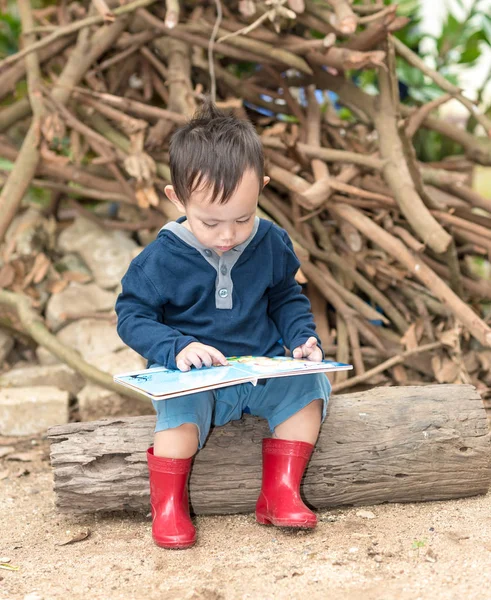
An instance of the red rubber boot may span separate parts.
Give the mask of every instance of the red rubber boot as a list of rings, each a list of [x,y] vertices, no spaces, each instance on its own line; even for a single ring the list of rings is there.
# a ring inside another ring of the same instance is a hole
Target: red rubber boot
[[[152,517],[152,536],[156,544],[161,547],[178,549],[187,548],[193,545],[196,540],[196,531],[190,519],[187,484],[192,458],[186,459],[172,459],[154,456],[154,448],[149,448],[147,452],[147,458],[150,480],[150,497]]]
[[[262,489],[256,505],[256,521],[261,524],[270,524],[281,527],[315,528],[317,522],[316,515],[303,503],[299,491],[302,477],[313,450],[314,446],[305,442],[269,438],[263,440],[263,466]]]

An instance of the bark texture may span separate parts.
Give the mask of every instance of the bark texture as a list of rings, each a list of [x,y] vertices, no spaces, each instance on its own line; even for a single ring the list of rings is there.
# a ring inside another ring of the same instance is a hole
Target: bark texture
[[[491,479],[490,433],[482,400],[474,388],[468,385],[432,385],[424,387],[385,387],[359,393],[335,396],[331,400],[329,411],[303,482],[302,491],[307,502],[316,509],[345,505],[366,505],[390,502],[441,500],[487,493]],[[112,510],[149,510],[149,496],[146,451],[153,439],[154,417],[134,417],[58,426],[49,430],[57,505],[62,512],[85,513]],[[270,436],[266,422],[254,417],[246,417],[213,430],[204,448],[196,456],[190,478],[190,499],[193,511],[198,514],[240,513],[254,510],[261,483],[261,439]]]

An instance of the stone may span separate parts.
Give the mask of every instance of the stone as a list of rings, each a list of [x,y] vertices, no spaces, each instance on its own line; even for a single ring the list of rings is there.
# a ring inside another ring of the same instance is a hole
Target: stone
[[[15,368],[0,375],[0,388],[34,386],[51,386],[68,392],[74,396],[83,388],[86,382],[84,378],[65,364],[60,363],[55,365],[41,366],[34,366],[19,368]]]
[[[79,412],[82,421],[90,421],[112,416],[129,416],[150,415],[155,413],[150,400],[140,402],[117,393],[92,383],[88,383],[78,395]],[[113,375],[119,373],[142,369],[146,367],[146,361],[130,348],[126,348],[122,351],[99,357],[97,365],[100,369]]]
[[[13,338],[10,334],[0,328],[0,365],[4,363],[13,348],[15,343]]]
[[[69,393],[51,386],[8,388],[0,389],[0,435],[7,436],[27,436],[43,433],[50,427],[67,423],[69,418]]]
[[[62,232],[58,241],[60,249],[65,252],[75,252],[80,255],[91,271],[97,284],[104,289],[111,289],[117,286],[125,273],[131,261],[142,249],[125,233],[120,231],[106,231],[91,221],[79,215],[73,224]]]
[[[59,341],[68,347],[76,351],[89,363],[99,367],[98,357],[127,348],[117,333],[115,324],[103,320],[86,318],[75,321],[60,330],[56,335]],[[56,364],[61,362],[49,352],[43,348],[38,348],[36,352],[39,362],[44,365],[51,364]]]
[[[79,319],[81,315],[85,315],[98,312],[104,312],[113,310],[116,299],[116,295],[112,292],[104,290],[94,283],[83,284],[72,282],[63,291],[51,296],[46,308],[46,322],[49,328],[53,331],[58,330],[72,316]]]
[[[93,280],[92,274],[90,270],[84,262],[79,255],[72,253],[67,253],[62,256],[54,265],[57,271],[61,273],[70,272],[79,274],[80,278],[84,280],[88,279]]]
[[[42,212],[42,207],[30,206],[27,210],[18,213],[13,220],[8,229],[5,236],[5,241],[9,244],[14,242],[14,249],[9,258],[16,258],[20,256],[32,256],[53,246],[55,238],[56,222],[54,218],[47,219]]]
[[[62,364],[62,362],[54,355],[41,345],[36,348],[36,356],[39,363],[44,366]]]
[[[376,516],[372,511],[366,510],[360,510],[356,512],[356,516],[367,519],[372,519],[376,518]]]

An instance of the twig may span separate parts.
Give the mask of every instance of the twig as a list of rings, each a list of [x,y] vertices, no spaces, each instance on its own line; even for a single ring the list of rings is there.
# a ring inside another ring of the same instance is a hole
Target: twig
[[[478,193],[468,186],[459,184],[451,184],[447,185],[442,185],[443,189],[449,193],[469,203],[473,206],[484,209],[489,213],[491,213],[491,199],[486,198]]]
[[[47,97],[49,102],[54,106],[55,110],[59,112],[61,116],[71,128],[88,138],[93,138],[105,147],[109,151],[114,150],[114,144],[93,130],[74,116],[61,102],[59,102],[52,96],[45,86],[43,90]]]
[[[359,333],[355,323],[351,320],[347,320],[346,325],[350,342],[351,348],[352,359],[357,376],[361,376],[365,372],[365,368],[360,346],[360,342]]]
[[[73,22],[63,27],[57,27],[54,32],[21,51],[6,58],[0,62],[0,73],[8,65],[22,58],[30,53],[38,50],[50,44],[61,37],[77,32],[86,27],[104,22],[104,17],[99,14],[79,20]],[[140,8],[153,4],[157,0],[134,0],[133,2],[119,7],[113,11],[115,16],[121,16],[132,12]]]
[[[369,320],[381,320],[385,325],[389,325],[389,320],[383,315],[379,313],[355,294],[344,287],[335,279],[324,264],[321,263],[316,265],[324,274],[327,283],[331,286],[333,290],[337,292],[341,298],[357,312],[362,316]],[[311,246],[310,244],[306,249],[308,250]]]
[[[318,158],[327,162],[343,162],[357,164],[355,165],[365,166],[378,171],[382,170],[387,161],[369,155],[365,155],[353,152],[324,148],[320,148],[297,142],[296,146],[298,150],[310,158]],[[286,146],[279,138],[261,136],[263,146],[280,150],[285,150]]]
[[[325,65],[340,71],[352,69],[368,69],[382,66],[385,56],[385,52],[378,50],[362,52],[346,48],[334,47],[330,47],[325,52],[320,52],[313,50],[306,52],[306,58],[309,63],[322,66]]]
[[[343,390],[364,382],[368,380],[372,377],[398,364],[403,363],[405,359],[411,356],[431,351],[442,346],[443,342],[439,341],[424,345],[414,349],[404,352],[389,359],[375,367],[367,371],[362,374],[351,378],[346,381],[334,384],[332,388],[333,394]]]
[[[336,17],[335,23],[330,22],[344,35],[349,35],[355,32],[357,26],[358,18],[356,14],[353,11],[348,0],[327,0],[334,10]]]
[[[128,19],[124,17],[117,20],[111,25],[99,30],[90,39],[88,29],[82,29],[78,37],[77,46],[72,51],[66,64],[52,91],[53,97],[62,104],[66,104],[75,85],[77,85],[91,64],[112,45],[126,25]],[[36,170],[39,160],[39,153],[37,149],[39,134],[39,124],[34,120],[31,124],[24,140],[20,155],[0,195],[0,241],[3,237],[16,213],[27,187]]]
[[[222,42],[234,36],[239,35],[245,35],[251,32],[258,27],[265,21],[269,18],[273,11],[267,11],[262,14],[259,18],[249,25],[221,36],[218,40],[218,42]]]
[[[179,21],[180,9],[180,5],[179,0],[166,0],[166,8],[165,19],[164,23],[170,30],[177,25]]]
[[[483,300],[491,300],[491,282],[483,279],[476,280],[468,277],[463,277],[463,282],[464,286],[468,291],[470,296]],[[432,270],[440,276],[448,280],[450,276],[449,270],[447,266],[431,258],[424,253],[421,258]]]
[[[84,360],[79,353],[61,343],[44,325],[40,316],[31,308],[29,300],[26,296],[0,289],[0,305],[5,305],[15,309],[25,332],[40,345],[56,356],[60,361],[66,364],[86,378],[96,384],[138,401],[149,402],[148,398],[137,392],[123,387],[113,382],[112,376],[98,369]]]
[[[411,139],[422,124],[431,111],[437,108],[452,98],[451,94],[445,94],[440,97],[430,102],[429,102],[418,108],[407,118],[405,129],[408,139]]]
[[[470,160],[486,166],[491,166],[491,145],[487,144],[485,140],[481,141],[479,139],[463,129],[455,126],[451,123],[428,115],[423,122],[422,126],[437,132],[461,145],[464,149],[467,158]],[[413,111],[409,106],[401,105],[401,112],[403,117],[407,117],[411,115]]]
[[[458,87],[451,83],[441,75],[426,65],[426,63],[402,42],[393,36],[389,36],[393,42],[397,53],[406,60],[409,64],[418,69],[433,80],[434,83],[453,96],[463,104],[483,127],[488,137],[491,137],[491,120],[486,117],[474,103],[463,95]]]
[[[79,185],[109,193],[119,193],[119,187],[115,181],[89,173],[86,169],[69,164],[63,165],[55,165],[42,159],[39,163],[36,173],[39,175],[63,181],[72,182]],[[13,162],[18,158],[18,151],[14,148],[0,141],[0,155]],[[126,202],[130,202],[130,198],[127,198]]]
[[[193,89],[191,79],[191,49],[189,45],[178,39],[170,39],[168,45],[167,57],[168,71],[167,85],[169,90],[169,99],[168,108],[175,113],[181,115],[186,118],[192,117],[196,110],[196,101],[193,93]]]
[[[71,199],[68,204],[77,212],[93,222],[103,229],[120,230],[133,232],[145,229],[153,229],[162,225],[162,215],[156,216],[154,212],[149,218],[141,222],[129,222],[117,221],[109,219],[101,219],[95,215],[92,211],[88,210],[72,199]]]
[[[7,130],[16,123],[28,116],[31,112],[31,105],[27,96],[4,108],[0,112],[0,133]]]
[[[444,253],[451,243],[452,238],[440,225],[429,212],[417,192],[405,157],[403,147],[397,127],[397,110],[399,102],[398,93],[391,79],[392,68],[390,64],[387,70],[379,69],[378,74],[380,93],[378,99],[379,109],[374,116],[374,121],[379,137],[379,145],[381,156],[387,160],[383,173],[385,180],[391,189],[403,215],[410,224],[417,236],[426,244],[439,254]],[[389,49],[387,60],[391,60],[392,54]]]
[[[312,75],[313,71],[304,59],[291,52],[259,40],[242,37],[232,37],[228,39],[228,45],[254,53],[262,57],[260,62],[263,62],[264,58],[272,59],[277,63],[286,65],[308,75]],[[191,32],[198,33],[202,32],[204,27],[205,31],[212,28],[204,21],[199,23],[190,23],[186,25],[185,29]],[[227,32],[222,29],[218,29],[218,33],[222,34]]]
[[[3,72],[0,76],[0,100],[15,90],[16,83],[24,77],[26,73],[26,61],[19,61],[19,62]],[[64,38],[37,53],[39,63],[41,64],[60,53],[69,45],[73,43],[74,36],[68,36]],[[2,111],[6,109],[3,107]]]
[[[340,269],[365,293],[372,299],[376,306],[380,307],[399,331],[404,334],[409,325],[401,314],[378,289],[357,271],[351,267],[347,261],[336,254],[329,243],[326,233],[318,218],[314,218],[313,222],[315,231],[323,250],[311,245],[308,241],[299,234],[285,214],[282,209],[278,208],[266,197],[264,192],[260,197],[259,201],[261,206],[265,210],[289,233],[292,238],[300,244],[314,257]]]
[[[487,227],[474,223],[450,214],[439,211],[432,211],[432,214],[439,220],[450,225],[454,225],[460,228],[487,239],[491,241],[491,230]]]
[[[41,74],[36,53],[29,55],[26,59],[26,64],[29,100],[33,113],[33,119],[23,142],[17,159],[0,195],[0,206],[1,210],[0,225],[0,242],[3,238],[9,226],[15,215],[22,199],[35,173],[39,159],[39,148],[41,136],[41,125],[45,110],[40,87],[41,81]],[[18,5],[23,28],[28,29],[32,27],[33,19],[29,0],[19,0]],[[25,35],[27,49],[35,45],[35,35]]]
[[[172,29],[166,28],[163,22],[145,9],[139,9],[139,14],[150,26],[162,31],[168,36],[180,39],[190,44],[207,49],[209,45],[209,39],[203,37],[198,34],[191,33],[191,29],[196,32],[197,27],[194,25],[188,26],[180,25]],[[278,64],[278,61],[269,57],[248,51],[238,49],[228,45],[215,42],[214,47],[214,51],[229,57],[241,60],[246,60],[261,63],[267,62],[270,64]]]
[[[337,254],[331,244],[325,228],[319,218],[314,218],[312,223],[320,245],[324,252],[308,247],[308,249],[313,256],[327,263],[336,267],[348,277],[363,292],[370,298],[377,307],[381,308],[383,312],[400,332],[404,333],[409,326],[403,315],[398,311],[381,291],[377,288],[360,273],[349,265],[346,260]]]
[[[130,203],[130,199],[125,195],[115,192],[107,192],[97,189],[87,188],[83,186],[71,186],[60,183],[37,178],[31,180],[31,185],[36,187],[50,189],[56,191],[63,192],[70,195],[74,195],[86,198],[90,198],[101,201],[116,202]],[[6,179],[0,175],[0,183],[4,183]]]
[[[336,204],[329,207],[329,211],[348,221],[362,233],[400,262],[434,294],[444,304],[450,308],[458,320],[464,324],[472,335],[484,346],[491,347],[491,330],[468,305],[461,300],[419,257],[415,257],[402,243],[355,208],[346,205]]]
[[[393,11],[393,6],[390,5],[383,8],[378,12],[376,12],[373,14],[364,16],[358,18],[358,24],[363,25],[380,19],[388,14],[391,14]]]
[[[216,78],[214,60],[213,53],[214,47],[219,30],[222,19],[222,9],[221,0],[214,0],[216,8],[216,19],[210,36],[208,48],[208,65],[211,83],[210,84],[210,95],[213,102],[216,102]]]
[[[350,357],[350,351],[348,331],[346,324],[346,322],[340,314],[336,312],[336,331],[337,335],[336,337],[337,347],[336,358],[337,362],[349,363]],[[339,383],[348,379],[348,371],[340,371],[335,374],[334,382]]]

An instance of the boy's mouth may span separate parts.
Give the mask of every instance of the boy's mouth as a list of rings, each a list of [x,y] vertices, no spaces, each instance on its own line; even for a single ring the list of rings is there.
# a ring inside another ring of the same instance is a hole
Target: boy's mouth
[[[216,246],[217,250],[222,251],[220,252],[225,252],[233,248],[233,246]]]

